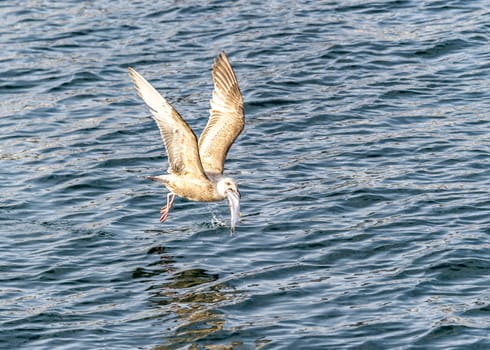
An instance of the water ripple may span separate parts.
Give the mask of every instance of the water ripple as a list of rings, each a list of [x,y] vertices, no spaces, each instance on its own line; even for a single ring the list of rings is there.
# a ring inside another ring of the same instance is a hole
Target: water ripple
[[[489,229],[489,121],[488,9],[484,1],[399,1],[297,2],[201,2],[187,1],[121,3],[7,3],[0,5],[3,51],[0,60],[0,127],[0,224],[0,301],[1,347],[20,349],[367,349],[485,349],[490,347],[488,313]],[[195,203],[178,199],[166,224],[159,224],[159,208],[164,204],[166,189],[144,177],[163,173],[168,166],[158,131],[132,87],[125,69],[130,65],[143,72],[199,133],[206,123],[212,86],[210,71],[212,59],[225,48],[235,69],[245,99],[246,129],[228,154],[227,173],[238,180],[242,196],[242,218],[235,235],[230,235],[226,203]]]

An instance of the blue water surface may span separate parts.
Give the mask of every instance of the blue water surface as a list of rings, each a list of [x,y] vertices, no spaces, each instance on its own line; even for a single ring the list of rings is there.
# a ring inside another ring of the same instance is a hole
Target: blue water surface
[[[435,349],[490,349],[490,9],[486,0],[416,1],[142,1],[8,1],[0,4],[0,258],[0,349]],[[151,81],[199,134],[207,121],[212,87],[211,64],[220,51],[225,49],[236,72],[245,101],[246,129],[229,151],[226,172],[237,180],[242,196],[242,219],[234,235],[230,235],[227,202],[209,204],[177,199],[166,223],[159,223],[159,208],[165,204],[166,189],[144,177],[165,173],[168,164],[159,132],[126,73],[131,65]]]

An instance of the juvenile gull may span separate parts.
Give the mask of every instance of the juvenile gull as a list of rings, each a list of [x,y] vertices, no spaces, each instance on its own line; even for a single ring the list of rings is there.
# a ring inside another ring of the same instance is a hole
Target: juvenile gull
[[[239,219],[240,205],[240,194],[234,179],[223,177],[224,162],[229,149],[244,127],[243,101],[237,80],[226,54],[222,52],[214,61],[212,72],[214,89],[210,103],[211,107],[209,120],[198,141],[194,132],[176,110],[157,92],[153,86],[130,66],[129,74],[140,96],[149,108],[152,115],[159,128],[167,152],[169,166],[167,175],[151,176],[151,180],[163,183],[169,191],[167,198],[167,203],[160,211],[161,215],[160,222],[165,221],[173,204],[175,195],[194,201],[212,202],[228,198],[231,215],[231,226],[232,232]]]

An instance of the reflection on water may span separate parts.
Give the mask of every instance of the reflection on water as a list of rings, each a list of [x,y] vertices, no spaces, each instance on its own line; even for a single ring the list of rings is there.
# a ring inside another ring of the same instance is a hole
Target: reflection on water
[[[158,246],[150,249],[149,254],[155,254],[159,256],[159,260],[150,264],[145,268],[137,269],[133,274],[133,278],[151,278],[146,283],[156,282],[151,279],[156,276],[163,277],[164,281],[153,284],[148,290],[151,307],[159,310],[158,314],[162,315],[163,319],[172,319],[175,326],[171,325],[166,329],[162,329],[163,343],[154,348],[160,350],[178,349],[185,345],[190,349],[198,349],[197,341],[207,338],[205,349],[234,349],[242,343],[234,341],[227,343],[223,343],[222,336],[218,337],[214,345],[212,341],[213,334],[223,330],[225,323],[225,316],[216,309],[221,305],[229,304],[240,297],[235,291],[230,291],[230,287],[223,283],[215,283],[219,278],[219,274],[210,274],[206,270],[198,268],[178,270],[172,265],[176,262],[171,255],[165,254],[165,247]]]

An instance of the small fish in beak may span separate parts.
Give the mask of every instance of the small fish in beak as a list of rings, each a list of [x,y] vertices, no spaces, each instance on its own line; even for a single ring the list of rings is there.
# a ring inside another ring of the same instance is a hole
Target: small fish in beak
[[[228,190],[226,193],[227,199],[228,199],[231,216],[231,230],[233,234],[235,227],[239,220],[240,214],[240,194],[238,191]]]

